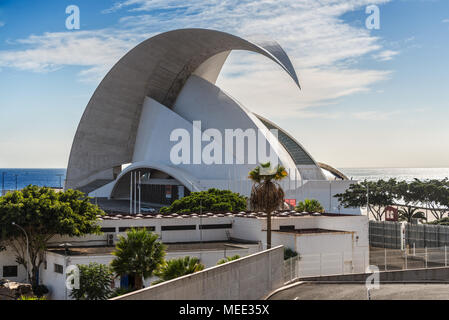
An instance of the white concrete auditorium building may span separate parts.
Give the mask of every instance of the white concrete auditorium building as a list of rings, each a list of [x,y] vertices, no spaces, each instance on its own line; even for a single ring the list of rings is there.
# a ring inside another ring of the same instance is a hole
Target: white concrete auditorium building
[[[183,29],[163,33],[144,41],[125,55],[111,70],[102,81],[93,95],[83,115],[74,139],[67,171],[66,188],[75,188],[87,192],[90,196],[113,199],[135,199],[139,196],[142,202],[167,204],[193,191],[206,190],[210,188],[228,189],[249,196],[252,184],[247,178],[248,174],[257,164],[269,161],[282,164],[289,174],[282,185],[288,199],[313,198],[319,200],[327,211],[360,214],[360,209],[344,209],[332,195],[343,191],[352,183],[339,171],[327,165],[317,163],[296,139],[270,121],[254,114],[214,84],[231,50],[245,50],[262,54],[279,65],[299,87],[299,80],[287,55],[276,42],[267,42],[256,44],[223,32],[201,29]],[[179,156],[177,147],[181,140],[189,143]],[[207,151],[214,150],[212,158]]]
[[[50,288],[52,299],[65,299],[68,295],[65,289],[64,273],[68,265],[95,262],[110,264],[115,241],[131,227],[144,227],[158,234],[163,242],[168,245],[167,259],[186,255],[197,256],[208,267],[215,265],[219,258],[235,255],[245,256],[264,249],[266,237],[266,213],[246,213],[160,214],[141,211],[144,206],[165,205],[192,192],[211,188],[228,189],[249,196],[251,185],[247,178],[248,172],[263,161],[259,158],[253,163],[253,153],[260,155],[267,145],[277,161],[285,167],[289,175],[282,185],[288,199],[299,201],[307,198],[318,199],[326,210],[326,214],[305,214],[293,212],[278,212],[273,215],[273,246],[281,244],[298,252],[301,256],[301,275],[310,275],[364,272],[369,260],[368,231],[368,218],[360,214],[360,208],[344,209],[332,195],[344,191],[352,182],[339,171],[327,165],[319,163],[290,135],[270,121],[251,112],[214,84],[231,50],[246,50],[261,54],[278,64],[299,87],[297,75],[286,53],[276,42],[253,43],[233,35],[213,30],[195,29],[181,29],[160,34],[143,42],[126,54],[110,71],[97,88],[85,110],[74,139],[67,171],[66,189],[71,188],[79,189],[98,199],[99,203],[124,203],[123,210],[108,210],[108,215],[99,219],[103,234],[79,238],[55,237],[45,257],[46,261],[40,273],[40,281]],[[0,277],[21,281],[26,279],[24,267],[18,266],[11,251],[0,252]],[[175,147],[184,133],[191,138],[191,154],[179,156],[186,161],[173,161]],[[246,144],[236,141],[231,145],[226,142],[226,130],[248,132]],[[212,140],[216,142],[212,162],[197,154],[195,148],[205,151]],[[70,242],[69,252],[65,252],[60,246]],[[252,143],[250,131],[255,132],[257,142]],[[116,285],[128,285],[121,279]],[[218,149],[222,151],[220,157],[215,153]]]

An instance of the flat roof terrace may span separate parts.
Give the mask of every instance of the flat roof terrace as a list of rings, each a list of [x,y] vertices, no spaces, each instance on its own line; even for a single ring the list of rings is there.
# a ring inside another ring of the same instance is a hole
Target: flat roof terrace
[[[248,249],[248,242],[230,241],[215,241],[213,242],[194,242],[172,243],[163,243],[167,248],[166,252],[179,252],[202,251],[220,251],[229,250]],[[111,255],[115,248],[115,246],[87,246],[85,247],[69,247],[67,253],[68,256],[83,256],[106,255]],[[65,249],[60,247],[53,247],[46,250],[50,252],[61,255],[66,255]],[[250,244],[256,244],[255,242]]]
[[[296,229],[282,228],[286,226],[280,226],[282,227],[278,230],[272,230],[272,232],[287,233],[291,233],[304,235],[307,234],[318,234],[337,233],[352,233],[352,232],[337,230],[324,229],[318,228],[300,229]]]

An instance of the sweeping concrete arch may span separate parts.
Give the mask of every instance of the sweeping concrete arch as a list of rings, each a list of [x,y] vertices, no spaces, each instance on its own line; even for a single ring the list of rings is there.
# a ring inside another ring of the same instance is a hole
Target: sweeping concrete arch
[[[214,83],[230,51],[235,50],[246,50],[261,54],[271,59],[283,68],[299,87],[299,81],[291,62],[286,54],[276,42],[267,42],[256,44],[230,34],[213,30],[201,29],[181,29],[160,34],[143,42],[130,51],[112,68],[99,85],[89,102],[79,124],[72,146],[67,171],[66,188],[80,188],[97,184],[99,180],[104,184],[117,178],[122,163],[131,163],[143,101],[148,96],[171,109],[185,83],[192,73],[201,76]]]
[[[278,130],[278,139],[280,143],[287,151],[290,155],[299,170],[302,179],[307,180],[324,180],[326,179],[324,175],[320,169],[318,164],[313,158],[299,142],[292,136],[273,122],[259,115],[255,116],[269,129],[274,129]]]

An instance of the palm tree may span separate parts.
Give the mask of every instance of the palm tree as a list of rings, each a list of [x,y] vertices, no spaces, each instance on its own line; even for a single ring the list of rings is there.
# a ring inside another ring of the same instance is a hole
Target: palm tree
[[[240,258],[240,255],[236,255],[229,257],[228,255],[227,257],[220,259],[217,263],[217,265],[219,265],[232,261],[236,260]]]
[[[315,199],[305,199],[304,202],[299,202],[295,209],[296,211],[301,212],[315,213],[316,212],[323,213],[324,211],[324,209],[320,203]]]
[[[275,182],[287,177],[287,173],[284,167],[279,165],[272,170],[270,162],[257,166],[257,167],[249,173],[249,177],[254,183],[251,193],[250,203],[253,210],[259,210],[265,212],[267,215],[267,249],[271,247],[271,213],[282,205],[284,201],[284,192],[277,182]]]
[[[414,208],[410,206],[407,206],[407,207],[400,209],[399,210],[399,220],[403,221],[412,222],[412,219],[417,219],[426,220],[425,213],[422,211],[417,211],[419,210],[418,208]]]
[[[112,253],[115,257],[111,264],[112,269],[116,274],[121,275],[126,274],[133,275],[135,279],[134,288],[137,290],[143,288],[143,278],[151,277],[155,271],[159,269],[164,260],[165,252],[165,246],[158,239],[158,235],[143,229],[135,229],[133,228],[127,232],[127,237],[120,236],[120,239],[116,245],[116,250]]]
[[[200,261],[197,257],[193,257],[185,256],[187,257],[173,259],[166,261],[163,265],[155,274],[157,276],[161,279],[153,282],[152,284],[156,284],[173,279],[186,275],[191,274],[202,270],[206,267],[200,263]]]

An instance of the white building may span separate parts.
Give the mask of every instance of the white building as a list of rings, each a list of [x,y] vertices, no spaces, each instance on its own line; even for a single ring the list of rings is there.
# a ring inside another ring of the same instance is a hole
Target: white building
[[[360,214],[360,209],[343,208],[333,196],[347,189],[351,182],[342,173],[328,165],[317,163],[295,138],[270,121],[252,112],[214,84],[231,50],[246,50],[264,55],[284,69],[299,88],[299,80],[287,55],[278,44],[272,41],[257,44],[229,34],[212,30],[198,29],[181,29],[160,34],[143,42],[129,52],[113,67],[100,84],[88,104],[80,122],[73,143],[67,171],[66,188],[78,188],[93,197],[123,200],[135,199],[145,203],[167,204],[193,191],[206,190],[210,188],[228,189],[246,196],[250,195],[251,183],[247,177],[249,172],[259,164],[269,161],[273,164],[278,163],[285,167],[289,177],[281,183],[288,199],[302,200],[306,198],[318,199],[328,212]],[[130,212],[140,212],[137,208],[131,207]]]
[[[160,34],[143,42],[129,52],[113,67],[100,84],[88,104],[80,122],[73,142],[67,173],[66,188],[74,188],[86,192],[104,205],[121,203],[123,215],[106,216],[100,221],[104,234],[99,236],[92,235],[81,238],[53,238],[51,247],[46,254],[46,262],[40,271],[40,281],[51,289],[52,298],[63,299],[69,294],[65,291],[64,273],[68,265],[96,262],[109,264],[112,259],[111,253],[118,236],[131,227],[144,227],[157,233],[162,241],[169,245],[167,258],[189,255],[199,257],[206,266],[214,266],[219,258],[236,254],[244,256],[265,248],[266,220],[264,214],[207,214],[171,215],[140,214],[142,205],[166,205],[192,192],[211,188],[228,189],[246,196],[250,195],[251,183],[247,178],[248,172],[267,160],[284,166],[289,176],[281,183],[287,199],[298,201],[308,198],[317,199],[328,213],[320,215],[303,215],[287,212],[274,214],[272,245],[282,244],[298,252],[307,274],[362,272],[368,264],[368,221],[366,216],[361,216],[359,208],[348,209],[341,206],[334,195],[345,191],[354,181],[350,181],[341,173],[328,165],[316,162],[297,140],[270,121],[250,111],[214,84],[231,50],[247,50],[264,55],[283,68],[299,87],[297,75],[287,55],[276,42],[256,44],[229,34],[212,30],[196,29],[183,29]],[[11,249],[0,253],[1,277],[22,281],[27,280],[23,268],[18,267]],[[72,244],[67,255],[60,245],[64,243]]]
[[[124,234],[130,227],[143,227],[158,234],[161,240],[168,246],[166,259],[187,256],[197,256],[206,267],[214,266],[220,258],[237,255],[244,256],[260,251],[265,248],[266,232],[266,219],[263,213],[217,214],[207,213],[202,215],[193,214],[185,215],[172,214],[165,216],[153,214],[129,216],[116,215],[103,217],[100,223],[103,231],[103,235],[92,235],[80,238],[56,237],[51,240],[51,247],[46,253],[45,261],[40,271],[40,282],[50,289],[52,299],[65,299],[69,294],[65,287],[65,271],[68,266],[93,262],[108,264],[114,259],[111,253],[119,236]],[[301,257],[301,265],[304,269],[303,275],[335,274],[357,272],[363,272],[369,263],[368,222],[366,216],[333,214],[313,215],[300,215],[296,213],[285,212],[274,214],[272,222],[273,233],[272,238],[273,245],[281,244],[298,252]],[[18,267],[13,252],[8,250],[0,254],[0,264],[2,272],[16,268],[18,273],[15,277],[10,274],[0,274],[1,277],[16,281],[27,281],[24,267]],[[68,255],[60,245],[70,243]],[[145,280],[146,286],[156,279],[154,278]],[[115,284],[116,288],[123,284],[118,278]]]

